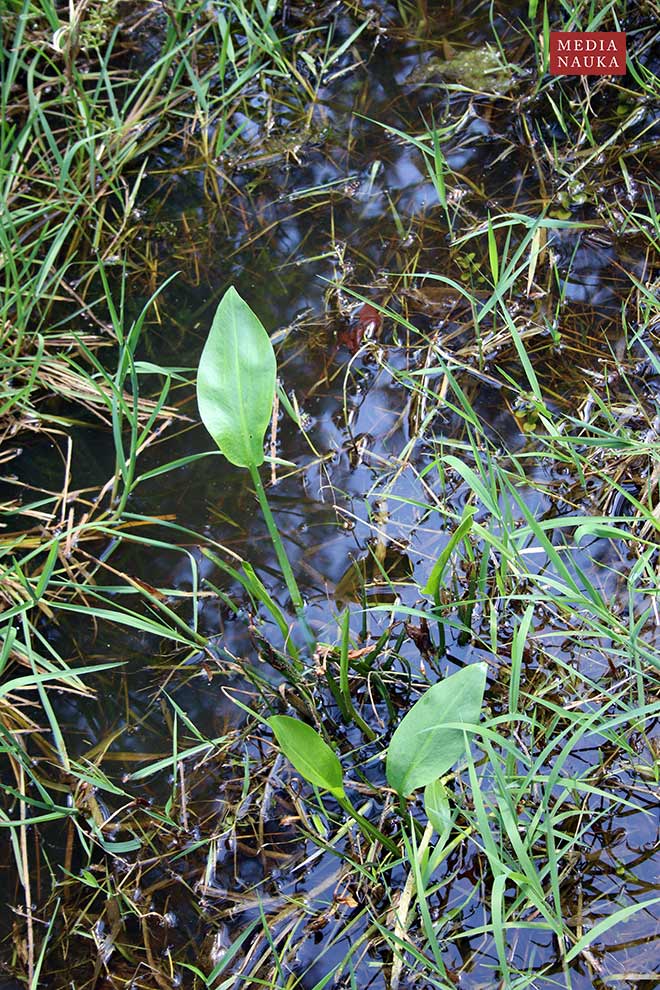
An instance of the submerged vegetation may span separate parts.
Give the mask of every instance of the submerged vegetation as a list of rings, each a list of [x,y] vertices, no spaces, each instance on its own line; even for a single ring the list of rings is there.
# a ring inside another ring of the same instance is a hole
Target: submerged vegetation
[[[545,988],[644,990],[656,986],[658,736],[660,464],[657,178],[651,160],[658,134],[654,3],[295,3],[175,0],[170,4],[4,0],[2,10],[0,424],[2,473],[0,702],[2,881],[1,987],[152,988]],[[627,31],[628,72],[619,78],[548,75],[548,30]]]

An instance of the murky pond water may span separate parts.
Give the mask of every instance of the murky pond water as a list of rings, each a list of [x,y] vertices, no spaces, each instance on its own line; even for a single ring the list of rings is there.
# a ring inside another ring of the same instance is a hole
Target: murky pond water
[[[473,491],[456,471],[442,478],[435,464],[442,442],[470,463],[475,456],[465,418],[450,405],[413,397],[409,387],[434,340],[446,362],[428,382],[441,385],[448,365],[495,445],[528,456],[528,485],[519,487],[536,519],[571,510],[570,474],[536,449],[507,393],[505,376],[523,380],[516,354],[503,328],[486,319],[477,334],[469,305],[452,287],[419,277],[426,272],[445,275],[486,301],[484,238],[452,245],[421,153],[390,130],[418,133],[432,120],[452,130],[442,148],[451,171],[448,209],[477,226],[505,211],[586,221],[598,216],[590,193],[567,204],[545,174],[527,129],[550,141],[557,124],[540,100],[524,96],[515,73],[502,94],[469,94],[434,76],[431,60],[447,58],[446,45],[483,46],[493,38],[488,12],[455,4],[435,14],[429,40],[411,40],[403,30],[380,31],[396,14],[374,5],[374,23],[332,68],[309,117],[266,92],[254,98],[251,116],[236,113],[241,159],[229,190],[219,161],[220,203],[209,195],[209,173],[172,149],[159,149],[141,189],[136,265],[150,258],[151,268],[129,274],[130,308],[137,313],[153,287],[175,271],[144,334],[138,358],[165,366],[195,369],[215,306],[228,284],[234,284],[275,336],[281,385],[302,410],[309,443],[281,409],[271,447],[284,462],[273,467],[268,496],[307,602],[309,621],[321,645],[338,643],[337,613],[348,605],[356,643],[366,648],[387,633],[359,688],[362,711],[382,738],[416,696],[420,683],[482,658],[490,663],[489,709],[496,714],[506,705],[498,657],[487,649],[489,615],[469,612],[475,637],[466,636],[460,607],[443,626],[443,647],[422,655],[403,623],[425,604],[419,593]],[[128,842],[121,888],[146,914],[124,920],[123,945],[146,937],[154,958],[172,960],[173,984],[193,979],[181,961],[204,968],[245,931],[249,934],[222,976],[244,967],[248,986],[302,986],[387,987],[388,947],[376,937],[373,920],[406,878],[403,866],[383,874],[366,861],[351,874],[337,852],[352,856],[355,835],[323,836],[322,848],[304,837],[326,827],[303,809],[289,764],[275,755],[266,733],[248,733],[245,713],[232,699],[259,707],[259,695],[308,710],[282,672],[282,635],[263,609],[254,612],[245,591],[204,554],[203,542],[228,563],[233,553],[251,563],[288,619],[294,615],[246,475],[215,454],[143,483],[129,502],[131,515],[162,519],[134,530],[142,537],[177,543],[180,551],[130,542],[89,548],[114,568],[101,578],[111,588],[126,574],[165,594],[166,604],[210,641],[207,650],[177,649],[140,630],[65,617],[47,633],[64,654],[95,662],[120,659],[124,666],[95,678],[98,700],[61,695],[56,702],[71,756],[96,763],[121,793],[96,792],[103,817],[116,814],[117,832],[106,831],[107,842]],[[611,225],[549,234],[564,297],[559,327],[545,295],[524,302],[530,315],[526,344],[549,401],[558,412],[585,402],[587,382],[613,368],[611,353],[625,345],[620,311],[630,272],[648,278],[646,245]],[[632,802],[614,813],[597,793],[576,812],[572,827],[588,835],[563,875],[563,908],[580,931],[610,910],[657,891],[652,865],[654,829],[652,790],[624,764],[608,766],[608,784]],[[450,982],[470,990],[497,985],[497,949],[487,931],[465,939],[462,933],[491,923],[483,858],[459,845],[443,864],[430,905],[433,919],[443,918],[443,958]],[[651,908],[604,935],[593,969],[580,955],[570,966],[570,986],[632,986],[652,986],[633,975],[653,972]],[[383,786],[382,739],[367,746],[357,730],[347,728],[324,676],[323,649],[318,648],[310,694],[321,717],[333,725],[349,776],[376,821],[383,810],[369,785]],[[529,661],[529,685],[560,706],[579,705],[580,680],[572,698],[545,682],[548,655],[597,680],[605,667],[593,642],[581,650],[554,615],[534,619],[547,655]],[[544,973],[523,984],[546,989],[569,985],[555,938],[531,911],[512,948],[511,971]],[[140,458],[140,473],[210,447],[187,383],[172,392],[181,415]],[[96,425],[77,430],[71,490],[111,474],[108,435]],[[403,324],[385,315],[377,338],[353,355],[350,336],[360,304],[350,290],[403,317]],[[607,740],[587,734],[574,748],[563,770],[576,776],[606,756]],[[59,826],[46,834],[48,858],[76,872],[82,861],[70,834]],[[610,550],[597,570],[589,553],[576,557],[610,598],[618,593],[617,552]],[[26,483],[57,469],[48,450],[35,448],[21,468]],[[166,807],[169,797],[178,828],[163,821],[164,849],[146,812]],[[89,957],[64,961],[67,979],[88,980]],[[501,37],[520,9],[509,3],[494,19]],[[348,37],[355,24],[337,7],[335,38]],[[450,593],[470,599],[468,571],[456,576]],[[177,763],[170,740],[175,733],[180,751],[198,747],[192,758]],[[401,986],[436,987],[411,969]],[[359,595],[366,579],[370,601],[382,606],[363,613]],[[280,971],[264,933],[264,916],[278,947]],[[110,910],[98,938],[116,938]],[[646,743],[641,729],[630,745],[641,759]],[[651,376],[641,387],[650,400],[660,386]],[[393,584],[378,585],[377,557]],[[432,66],[424,80],[414,74],[421,64]],[[511,504],[512,522],[523,519],[521,508]],[[130,846],[143,826],[143,848]],[[658,629],[643,629],[649,646]],[[330,818],[341,813],[325,799]]]

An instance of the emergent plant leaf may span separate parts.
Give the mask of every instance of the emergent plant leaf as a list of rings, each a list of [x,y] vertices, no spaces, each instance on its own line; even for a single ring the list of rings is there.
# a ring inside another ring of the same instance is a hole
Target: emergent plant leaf
[[[270,339],[263,325],[234,287],[230,287],[220,301],[200,360],[197,384],[197,397],[201,419],[219,448],[231,463],[240,467],[257,467],[264,462],[264,436],[271,417],[276,383],[276,359]]]
[[[468,732],[478,724],[484,695],[487,667],[486,663],[473,664],[432,686],[415,704],[405,716],[393,735],[387,754],[386,771],[388,783],[403,797],[417,788],[426,786],[447,772],[465,752],[464,728],[455,726],[459,722]]]
[[[309,782],[328,791],[337,797],[344,797],[343,778],[342,770],[338,757],[313,728],[300,720],[287,716],[272,716],[267,721],[274,733],[280,748],[299,773]]]

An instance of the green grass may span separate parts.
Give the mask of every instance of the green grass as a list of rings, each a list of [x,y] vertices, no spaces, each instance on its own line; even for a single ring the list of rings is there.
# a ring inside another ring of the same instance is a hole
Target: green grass
[[[653,977],[647,939],[658,890],[647,883],[657,770],[658,572],[659,515],[657,304],[652,274],[660,233],[650,161],[654,78],[647,63],[655,14],[625,3],[530,5],[524,24],[479,6],[449,21],[431,5],[401,2],[396,25],[354,2],[332,23],[274,4],[72,5],[7,1],[1,21],[0,428],[4,501],[0,507],[0,707],[2,874],[11,917],[2,931],[1,968],[25,986],[97,986],[283,987],[492,986],[608,986],[629,971]],[[286,418],[278,421],[270,443],[284,455],[268,494],[317,638],[310,650],[288,606],[282,574],[263,566],[250,482],[238,493],[221,457],[197,444],[191,352],[210,302],[234,276],[255,288],[255,308],[271,308]],[[403,804],[385,787],[382,760],[391,732],[421,693],[459,665],[484,660],[489,664],[488,707],[464,761],[444,777],[451,824],[442,836],[426,831],[422,801]],[[385,103],[369,72],[383,71],[382,50],[448,59],[471,50],[470,31],[485,32],[514,79],[514,89],[498,97],[455,77]],[[623,80],[556,81],[544,71],[543,23],[628,33],[630,69]],[[262,721],[271,714],[295,714],[319,730],[340,756],[356,821],[334,799],[299,782]],[[328,335],[360,300],[384,312],[384,334],[349,357]],[[175,518],[156,496],[192,473],[210,493],[200,519]],[[608,305],[575,296],[585,253],[609,250]],[[413,208],[387,171],[400,153],[417,168],[427,197]],[[324,301],[280,312],[269,297],[309,289],[308,270],[326,279]],[[169,179],[187,183],[197,191],[168,235]],[[337,549],[346,556],[342,595],[334,599],[323,561]],[[320,180],[295,171],[308,157],[330,167]],[[160,357],[164,339],[181,341],[181,361]],[[298,504],[310,529],[298,535],[289,505]],[[499,170],[518,171],[518,185],[497,187]],[[476,115],[488,122],[490,143],[471,131]],[[380,431],[383,395],[397,415]],[[331,415],[344,450],[324,439]],[[278,239],[288,219],[300,240]]]
[[[146,66],[125,69],[129,24],[118,19],[117,5],[87,5],[59,11],[50,1],[7,3],[2,16],[3,63],[0,136],[4,166],[0,175],[0,197],[5,205],[0,235],[2,279],[0,385],[0,418],[8,468],[34,434],[49,439],[62,453],[59,491],[40,486],[2,507],[6,528],[0,542],[3,651],[2,725],[5,797],[2,823],[11,840],[15,869],[24,898],[25,950],[11,962],[35,988],[46,959],[57,947],[67,907],[58,892],[51,925],[45,933],[31,906],[44,896],[35,892],[35,851],[30,847],[29,828],[57,820],[67,823],[69,842],[63,865],[46,863],[54,891],[59,891],[76,843],[90,859],[96,846],[118,855],[142,844],[134,835],[116,847],[106,841],[81,792],[97,788],[121,799],[122,794],[96,764],[73,762],[49,695],[51,686],[84,698],[90,677],[116,665],[72,662],[44,637],[44,624],[76,618],[138,631],[195,656],[207,641],[197,630],[198,582],[180,610],[167,604],[166,595],[111,566],[112,550],[132,542],[148,551],[157,546],[195,562],[168,524],[130,515],[127,506],[137,488],[182,463],[165,463],[141,473],[140,457],[185,418],[168,402],[180,377],[135,359],[146,318],[151,319],[164,282],[136,318],[126,315],[126,279],[144,263],[134,249],[138,198],[150,154],[171,136],[210,162],[236,139],[227,121],[256,87],[256,74],[284,76],[287,58],[263,8],[228,4],[216,20],[180,2],[163,17],[154,9],[142,11],[158,50]],[[76,463],[75,427],[97,422],[114,454],[114,470],[85,489],[71,490],[71,465]],[[165,542],[140,535],[149,522],[164,528]],[[227,69],[218,87],[216,52]],[[80,332],[81,316],[90,329]]]

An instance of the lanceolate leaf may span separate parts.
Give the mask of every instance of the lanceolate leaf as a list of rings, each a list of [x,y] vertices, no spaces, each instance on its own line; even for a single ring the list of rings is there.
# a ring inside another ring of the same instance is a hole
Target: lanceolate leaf
[[[313,728],[300,720],[287,716],[272,716],[267,720],[273,731],[282,751],[301,775],[309,782],[330,792],[339,798],[344,796],[342,769],[338,757]]]
[[[418,788],[425,786],[444,774],[462,757],[465,751],[465,733],[478,724],[484,695],[487,665],[483,663],[473,664],[432,686],[408,712],[393,735],[388,751],[386,769],[388,782],[402,797]]]
[[[230,287],[220,301],[200,360],[197,385],[198,405],[202,421],[220,449],[230,462],[240,467],[257,467],[264,462],[264,436],[271,417],[276,381],[276,360],[268,334],[258,318],[234,288]]]

